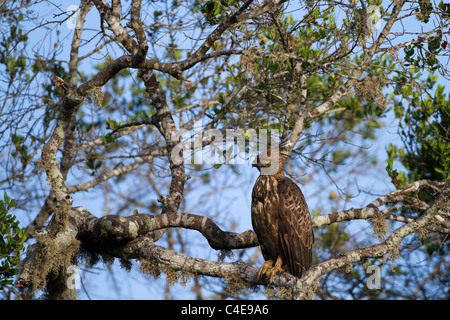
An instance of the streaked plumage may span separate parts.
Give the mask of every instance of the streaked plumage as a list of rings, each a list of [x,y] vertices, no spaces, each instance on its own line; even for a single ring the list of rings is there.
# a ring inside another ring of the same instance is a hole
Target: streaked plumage
[[[284,164],[280,157],[278,169],[275,174],[264,175],[262,169],[271,165],[273,159],[270,154],[259,155],[254,165],[260,170],[261,174],[256,181],[252,193],[252,222],[254,230],[257,235],[265,262],[258,273],[258,278],[263,275],[270,276],[270,283],[277,271],[283,270],[299,278],[312,264],[312,246],[314,238],[309,210],[300,188],[289,178],[284,175]]]

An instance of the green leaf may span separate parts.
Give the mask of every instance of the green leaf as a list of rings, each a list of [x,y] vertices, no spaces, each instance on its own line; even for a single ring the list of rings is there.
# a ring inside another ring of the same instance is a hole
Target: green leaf
[[[287,23],[285,24],[291,24],[294,20],[292,16],[292,14],[289,14],[286,18],[285,22]]]

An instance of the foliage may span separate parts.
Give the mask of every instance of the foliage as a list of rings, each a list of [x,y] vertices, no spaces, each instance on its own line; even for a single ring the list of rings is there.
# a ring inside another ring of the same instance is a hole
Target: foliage
[[[399,132],[404,145],[400,148],[390,143],[387,151],[389,159],[387,169],[395,185],[399,187],[416,180],[425,179],[444,181],[450,181],[450,94],[445,94],[445,87],[436,83],[437,79],[436,75],[430,75],[425,83],[426,94],[421,94],[423,88],[413,88],[409,85],[404,85],[401,89],[401,94],[404,98],[394,105],[396,117],[400,120]],[[407,171],[402,173],[393,168],[393,159],[398,159]],[[434,88],[436,88],[433,96],[427,93]]]
[[[409,84],[403,85],[399,90],[400,100],[394,105],[395,115],[399,122],[398,132],[403,145],[399,146],[390,143],[387,148],[388,162],[386,169],[394,185],[398,188],[417,180],[424,179],[443,181],[450,181],[450,94],[445,94],[445,87],[437,83],[438,76],[431,74],[423,84],[423,87],[418,88]],[[423,250],[426,256],[430,257],[434,255],[444,256],[448,251],[449,240],[444,237],[431,237],[425,241]],[[429,192],[419,192],[419,198],[431,204],[434,198]],[[404,169],[394,169],[394,160],[398,160]],[[434,94],[429,92],[434,89]]]
[[[4,200],[0,200],[0,232],[1,236],[0,241],[0,290],[9,285],[12,285],[14,280],[13,278],[18,272],[18,265],[20,261],[20,254],[24,248],[24,243],[26,239],[26,235],[25,228],[19,228],[19,222],[14,215],[10,213],[10,210],[15,207],[15,200],[9,198],[6,192],[4,194]]]

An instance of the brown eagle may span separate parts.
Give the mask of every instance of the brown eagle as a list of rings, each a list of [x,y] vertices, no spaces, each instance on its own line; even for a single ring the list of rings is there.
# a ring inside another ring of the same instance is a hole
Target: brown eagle
[[[263,276],[268,276],[271,283],[275,274],[279,271],[285,271],[299,278],[312,264],[312,246],[314,238],[309,210],[300,188],[289,178],[284,175],[284,161],[280,155],[269,150],[257,156],[253,166],[258,168],[260,175],[256,181],[252,193],[252,204],[251,208],[253,228],[257,236],[265,262],[258,271],[258,282]]]

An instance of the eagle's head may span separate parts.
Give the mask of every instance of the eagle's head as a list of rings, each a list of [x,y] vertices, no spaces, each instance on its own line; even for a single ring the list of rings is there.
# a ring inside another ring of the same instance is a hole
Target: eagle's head
[[[260,153],[252,163],[252,167],[256,167],[260,172],[261,175],[274,175],[281,172],[283,175],[283,170],[281,154],[276,150],[269,149]]]

